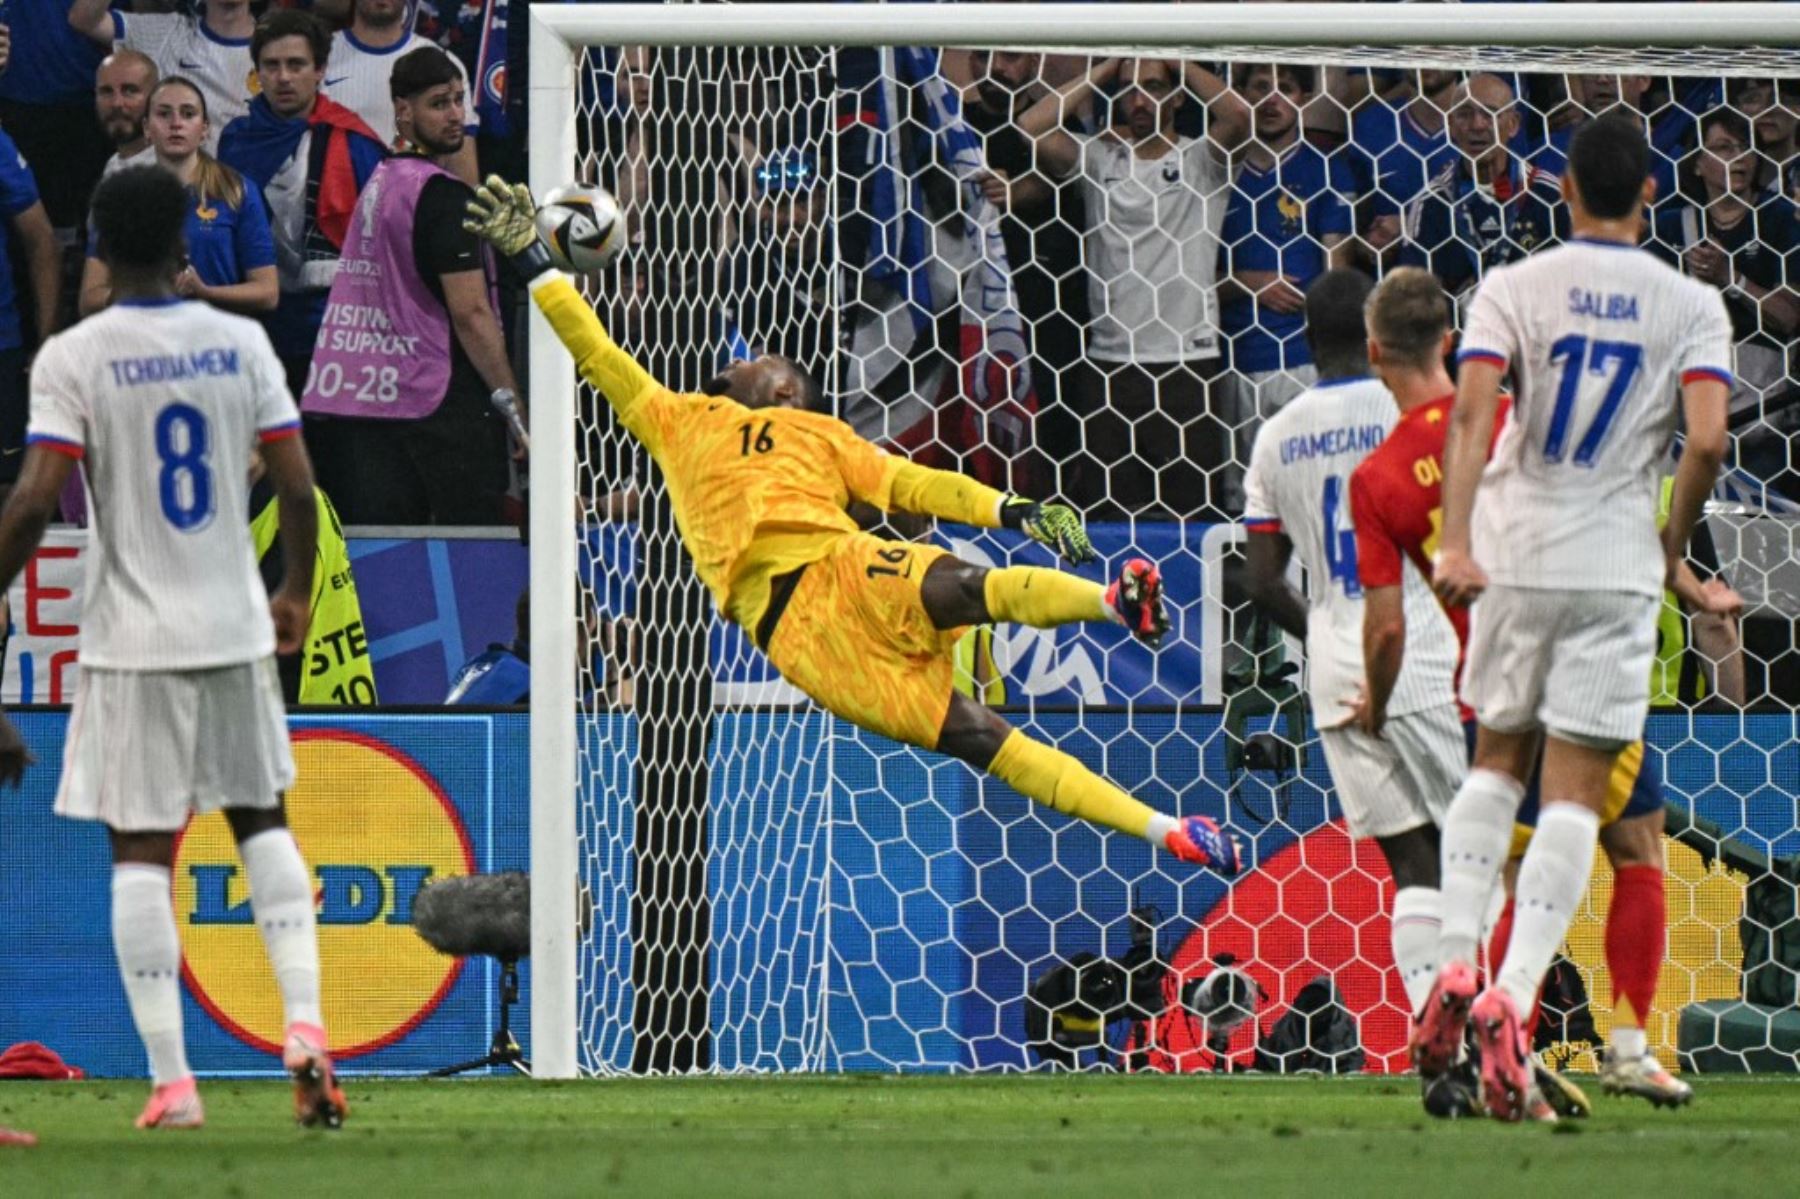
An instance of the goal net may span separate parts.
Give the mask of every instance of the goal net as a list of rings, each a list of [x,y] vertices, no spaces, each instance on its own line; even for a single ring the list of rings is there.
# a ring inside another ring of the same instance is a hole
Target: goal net
[[[958,646],[959,686],[1163,811],[1210,814],[1238,830],[1251,864],[1233,884],[1041,808],[961,765],[860,732],[806,702],[713,607],[687,562],[658,473],[533,318],[533,1049],[542,1074],[710,1070],[1405,1069],[1406,1012],[1388,948],[1392,884],[1376,848],[1349,840],[1304,700],[1304,654],[1248,605],[1242,580],[1243,469],[1259,424],[1317,378],[1298,305],[1306,284],[1331,265],[1428,268],[1461,306],[1485,272],[1567,236],[1557,183],[1572,130],[1620,105],[1643,118],[1656,152],[1651,249],[1725,291],[1737,334],[1732,465],[1710,509],[1697,563],[1744,595],[1743,621],[1709,623],[1666,609],[1645,758],[1667,796],[1668,949],[1648,1036],[1665,1063],[1690,1071],[1800,1068],[1800,879],[1796,515],[1800,501],[1798,21],[1759,5],[1438,6],[842,5],[533,7],[530,94],[534,188],[593,180],[619,198],[630,241],[609,270],[579,282],[617,340],[672,389],[696,391],[730,359],[779,352],[813,372],[843,420],[892,451],[1081,509],[1106,568],[1139,554],[1162,566],[1175,628],[1156,654],[1111,628],[975,629]],[[1591,1067],[1614,1008],[1604,946],[1612,874],[1602,855],[1548,998],[1539,1044],[1560,1063]],[[977,563],[1049,563],[1043,551],[1011,534],[891,522],[885,535],[927,539]],[[1241,140],[1224,108],[1233,96],[1250,114]]]

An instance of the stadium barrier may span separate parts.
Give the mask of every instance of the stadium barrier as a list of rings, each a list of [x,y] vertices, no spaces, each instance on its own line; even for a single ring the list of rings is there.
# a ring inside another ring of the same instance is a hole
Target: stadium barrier
[[[1112,562],[1128,554],[1146,556],[1162,565],[1173,627],[1160,650],[1151,652],[1115,628],[1070,626],[1049,631],[1009,625],[996,631],[991,650],[1008,702],[1059,705],[1220,705],[1230,698],[1230,671],[1244,664],[1227,646],[1250,632],[1228,581],[1244,534],[1233,524],[1095,523],[1089,529],[1098,551]],[[387,705],[440,704],[459,666],[491,644],[513,640],[516,600],[528,581],[528,553],[511,531],[495,529],[448,537],[423,530],[352,532],[349,541],[380,698]],[[67,703],[74,693],[86,532],[80,529],[55,529],[12,588],[12,636],[0,699],[7,703]],[[1786,642],[1788,626],[1800,611],[1800,584],[1789,576],[1793,520],[1737,516],[1712,519],[1728,578],[1746,579],[1750,638]],[[581,569],[601,613],[614,617],[636,613],[636,560],[641,536],[633,524],[597,524],[586,530]],[[714,619],[710,640],[711,674],[720,706],[795,699],[738,628]],[[932,539],[968,560],[983,564],[1053,565],[1050,553],[1016,534],[944,525]],[[1282,652],[1289,661],[1300,661],[1300,646],[1290,639]],[[1771,679],[1755,683],[1757,693],[1777,689]],[[1778,578],[1767,563],[1787,567]]]
[[[422,705],[441,703],[459,666],[491,644],[513,640],[516,600],[528,581],[527,552],[512,529],[458,531],[468,535],[444,536],[440,530],[371,530],[361,536],[353,528],[347,538],[364,616],[363,636],[374,664],[380,699],[385,704]],[[12,627],[2,697],[5,703],[68,703],[75,680],[87,532],[81,529],[53,529],[11,590]]]
[[[1165,648],[1154,655],[1117,630],[1002,630],[995,651],[1012,694],[1050,703],[1221,703],[1223,694],[1218,661],[1225,628],[1217,579],[1220,557],[1242,537],[1237,525],[1190,524],[1094,525],[1093,536],[1103,553],[1142,553],[1163,563],[1175,624]],[[363,610],[364,629],[382,703],[412,705],[440,703],[460,665],[492,643],[513,640],[515,602],[528,581],[528,552],[508,530],[472,536],[350,536],[349,543]],[[87,534],[83,529],[59,529],[51,533],[12,589],[13,637],[2,696],[6,703],[67,703],[74,693]],[[590,527],[583,549],[583,569],[601,613],[616,617],[636,612],[636,526],[616,524]],[[716,620],[710,651],[721,703],[751,703],[794,698],[736,627]],[[1016,535],[947,527],[937,540],[974,561],[1051,563],[1050,555]]]

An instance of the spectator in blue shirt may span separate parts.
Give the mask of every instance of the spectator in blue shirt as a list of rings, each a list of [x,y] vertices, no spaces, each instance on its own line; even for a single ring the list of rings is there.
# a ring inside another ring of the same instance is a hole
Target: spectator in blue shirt
[[[16,288],[12,253],[22,253],[24,276],[30,283],[36,343],[41,343],[56,327],[61,281],[61,251],[30,167],[6,132],[0,131],[0,215],[4,215],[9,235],[0,234],[0,494],[16,481],[23,456],[28,407],[26,330]],[[93,126],[90,108],[83,111],[85,125]]]
[[[1769,79],[1740,79],[1732,82],[1730,107],[1751,121],[1756,152],[1765,160],[1759,183],[1774,187],[1792,201],[1800,202],[1800,114],[1800,87],[1792,81]]]
[[[1525,166],[1510,148],[1520,120],[1510,86],[1495,74],[1480,74],[1469,79],[1466,98],[1450,113],[1450,135],[1456,152],[1406,212],[1400,262],[1430,270],[1461,307],[1487,270],[1521,258],[1555,238],[1552,205],[1528,188]]]
[[[1317,379],[1305,338],[1304,293],[1313,280],[1332,266],[1342,265],[1352,221],[1347,198],[1353,187],[1348,164],[1340,158],[1330,159],[1301,135],[1301,113],[1314,94],[1315,67],[1257,64],[1238,85],[1253,110],[1254,136],[1238,154],[1238,172],[1220,237],[1227,285],[1222,288],[1221,328],[1226,337],[1235,390],[1237,461],[1246,462],[1256,427]]]
[[[1463,98],[1461,75],[1454,71],[1420,70],[1414,97],[1400,102],[1375,99],[1357,108],[1352,121],[1349,166],[1360,203],[1356,226],[1370,249],[1378,254],[1386,253],[1401,235],[1401,214],[1452,153],[1447,130],[1447,114]]]
[[[1675,76],[1662,81],[1661,86],[1653,86],[1653,95],[1645,104],[1646,109],[1655,114],[1651,137],[1652,150],[1679,164],[1699,145],[1699,122],[1702,116],[1726,102],[1725,82],[1719,78],[1696,76]]]
[[[454,677],[444,703],[459,706],[503,706],[527,704],[530,700],[530,594],[528,589],[519,595],[515,610],[515,640],[508,644],[495,643],[463,665]],[[600,615],[591,595],[578,587],[577,610],[584,614],[578,629],[577,660],[583,665],[577,683],[590,697],[599,696],[607,706],[632,707],[636,656],[630,619],[609,620]],[[600,662],[592,661],[598,648]]]
[[[1648,75],[1587,74],[1567,76],[1566,83],[1570,104],[1576,115],[1575,120],[1560,125],[1551,134],[1547,143],[1532,156],[1529,169],[1530,186],[1554,207],[1557,237],[1568,236],[1568,213],[1560,198],[1560,180],[1566,165],[1568,147],[1575,133],[1598,115],[1617,109],[1627,110],[1645,125],[1646,137],[1651,136],[1651,124],[1643,114],[1643,99],[1653,82]],[[1655,181],[1657,204],[1671,198],[1675,191],[1676,161],[1660,152],[1653,143],[1650,158],[1651,178]]]
[[[220,308],[249,315],[272,312],[278,298],[275,249],[262,194],[255,184],[202,150],[208,134],[208,119],[204,95],[194,83],[178,75],[164,79],[151,91],[145,126],[158,163],[178,176],[187,187],[191,205],[185,227],[188,263],[175,285],[182,296],[204,300]],[[110,276],[95,247],[91,242],[82,280],[81,311],[84,316],[110,303]]]
[[[530,622],[529,589],[518,597],[515,613],[515,640],[509,644],[493,643],[482,653],[466,662],[456,673],[444,702],[448,705],[467,706],[504,706],[528,704],[530,696],[530,655],[529,644]]]
[[[42,200],[53,227],[70,238],[86,219],[88,199],[113,148],[94,120],[93,80],[104,53],[70,26],[67,17],[69,0],[8,0],[3,6],[11,44],[10,58],[0,76],[0,123],[36,174]]]
[[[296,396],[304,391],[331,284],[358,195],[385,155],[384,143],[353,113],[321,92],[331,43],[326,27],[310,14],[294,9],[272,9],[259,20],[250,43],[259,89],[247,115],[230,121],[220,135],[217,157],[263,189],[276,242],[279,296],[275,310],[265,314],[264,322]]]

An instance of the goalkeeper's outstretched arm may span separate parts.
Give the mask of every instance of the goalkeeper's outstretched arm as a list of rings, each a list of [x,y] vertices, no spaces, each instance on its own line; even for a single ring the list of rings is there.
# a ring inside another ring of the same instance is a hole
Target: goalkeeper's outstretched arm
[[[613,341],[590,306],[569,280],[553,268],[531,280],[531,296],[573,358],[580,375],[600,392],[622,417],[629,416],[647,395],[664,389],[641,365]]]
[[[582,377],[599,391],[624,419],[647,397],[663,387],[611,339],[595,313],[571,282],[555,269],[535,230],[535,208],[528,189],[491,175],[470,201],[464,227],[497,247],[529,282],[530,294],[572,356]]]
[[[1070,508],[1005,494],[957,472],[938,470],[902,460],[893,468],[885,505],[876,497],[864,497],[886,510],[915,513],[985,528],[1011,528],[1047,546],[1072,566],[1098,559],[1076,513]]]

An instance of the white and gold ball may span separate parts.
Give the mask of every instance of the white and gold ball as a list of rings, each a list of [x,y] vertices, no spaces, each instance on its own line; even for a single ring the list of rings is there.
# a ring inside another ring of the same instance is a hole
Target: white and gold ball
[[[561,269],[579,274],[602,270],[613,259],[624,240],[623,221],[616,201],[606,189],[590,184],[576,183],[554,189],[543,198],[536,214],[536,227],[554,262]]]

